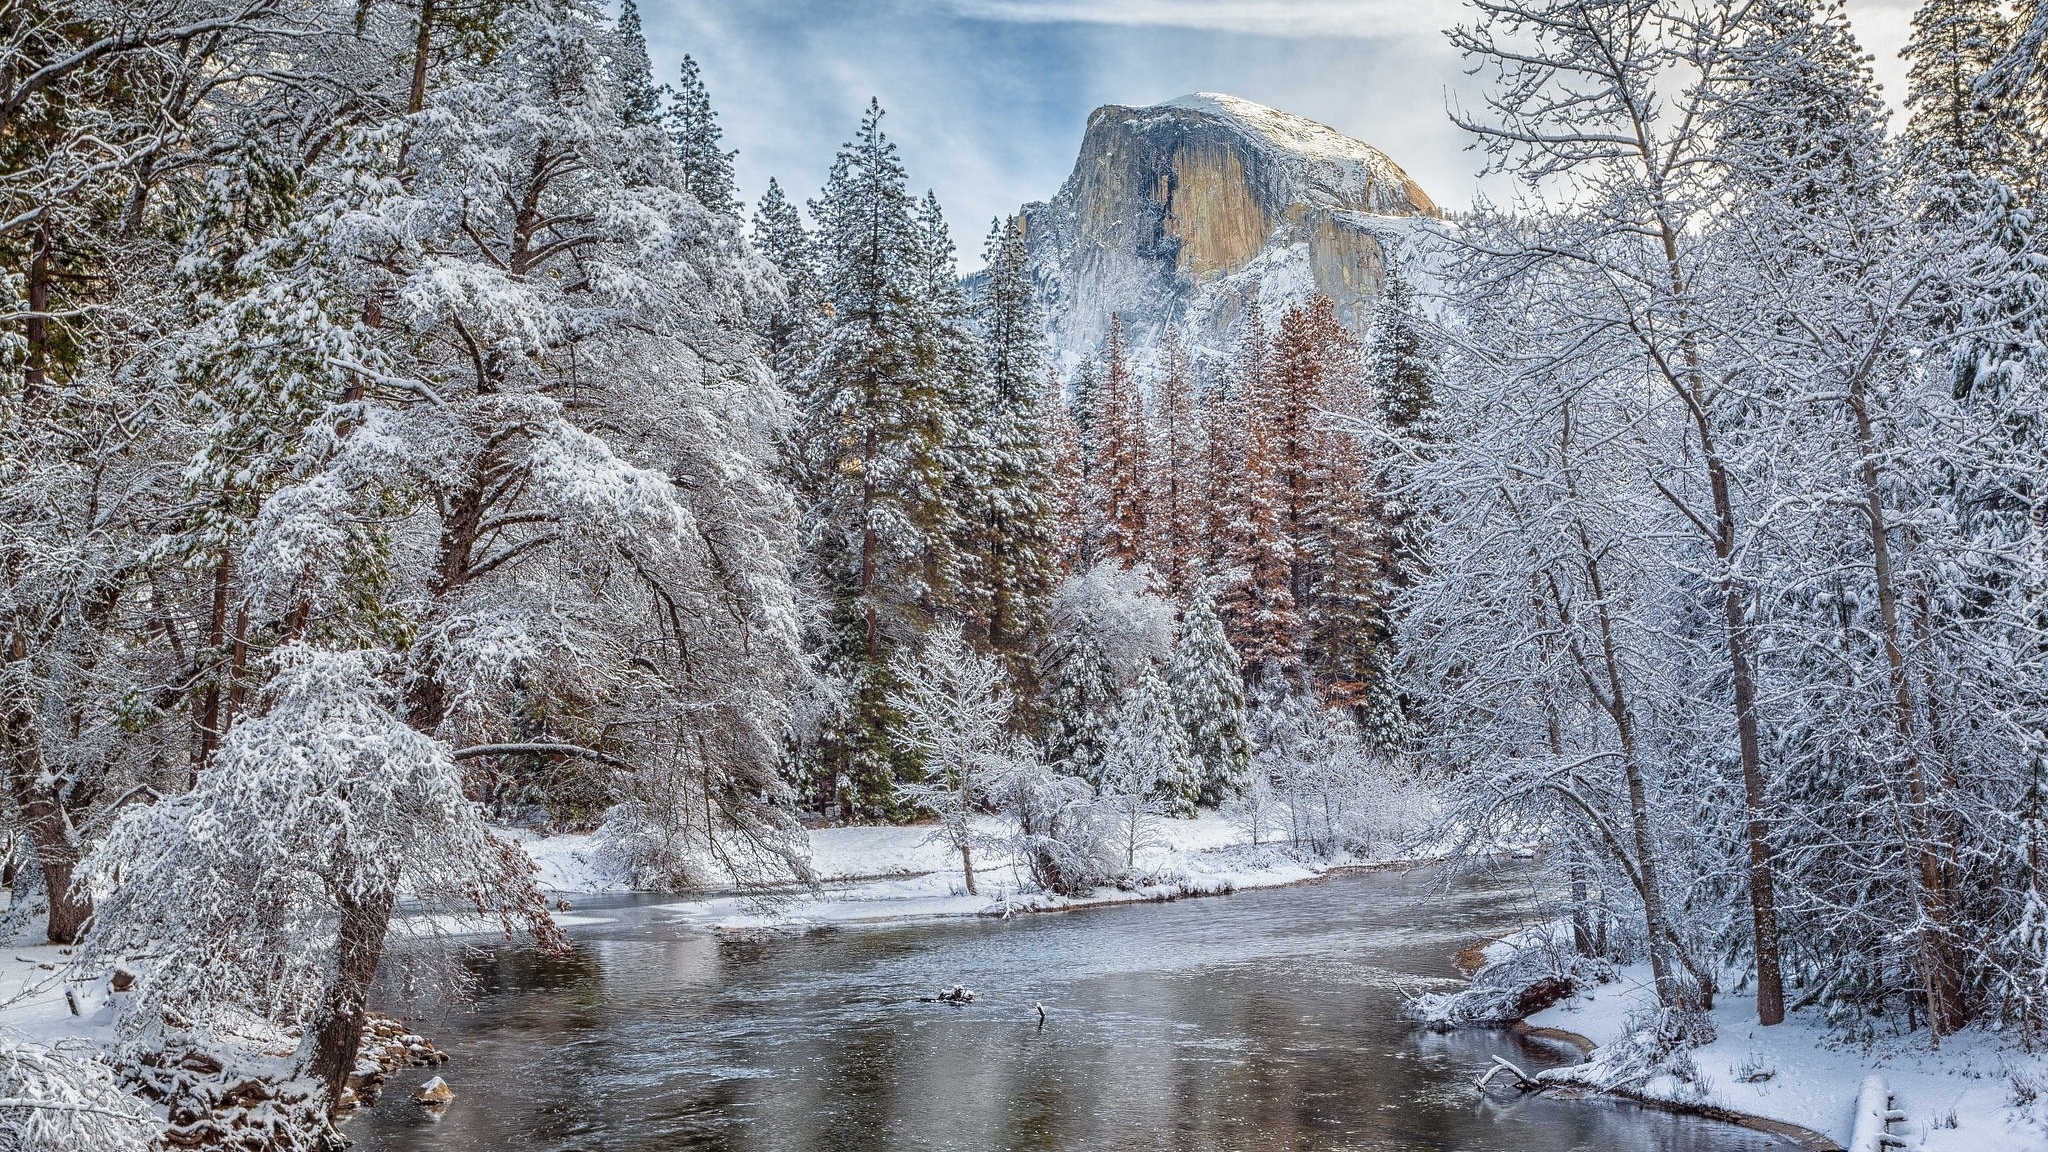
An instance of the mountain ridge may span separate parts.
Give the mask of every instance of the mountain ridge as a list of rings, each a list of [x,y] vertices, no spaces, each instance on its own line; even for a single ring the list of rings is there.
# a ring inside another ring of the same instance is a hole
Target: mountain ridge
[[[1058,360],[1069,366],[1101,346],[1113,314],[1121,315],[1135,355],[1145,360],[1169,324],[1180,327],[1199,359],[1223,355],[1254,300],[1273,314],[1317,291],[1335,301],[1341,322],[1363,333],[1383,285],[1386,258],[1418,225],[1441,215],[1433,199],[1384,152],[1319,122],[1229,95],[1205,91],[1148,106],[1104,105],[1090,114],[1073,172],[1052,198],[1023,206],[1022,217],[1032,277],[1046,304],[1047,331]]]

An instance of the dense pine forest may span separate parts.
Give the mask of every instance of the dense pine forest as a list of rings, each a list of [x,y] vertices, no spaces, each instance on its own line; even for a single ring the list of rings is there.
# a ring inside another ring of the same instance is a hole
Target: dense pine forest
[[[826,824],[926,824],[973,895],[1000,856],[1047,894],[1149,884],[1141,854],[1158,823],[1207,811],[1307,859],[1358,858],[1396,843],[1441,859],[1536,849],[1572,954],[1543,973],[1588,981],[1617,964],[1649,964],[1659,1012],[1614,1059],[1654,1067],[1709,1039],[1715,997],[1753,994],[1760,1025],[1815,1014],[1843,1039],[1980,1032],[2032,1046],[2048,1019],[2048,282],[2048,7],[1931,0],[1915,15],[1905,116],[1893,122],[1840,5],[1819,0],[1487,0],[1450,37],[1488,88],[1452,118],[1516,192],[1392,241],[1369,324],[1346,326],[1326,298],[1245,311],[1226,347],[1183,336],[1055,354],[1019,217],[989,221],[971,277],[938,199],[915,188],[880,103],[846,109],[847,140],[827,173],[784,173],[748,206],[698,64],[653,76],[639,15],[578,0],[59,0],[0,11],[0,740],[9,936],[64,946],[72,996],[111,1007],[109,1041],[80,1047],[0,1030],[0,1147],[53,1150],[332,1147],[378,987],[460,980],[458,921],[555,951],[571,948],[513,831],[593,833],[607,864],[640,890],[799,890],[814,879],[806,829]]]

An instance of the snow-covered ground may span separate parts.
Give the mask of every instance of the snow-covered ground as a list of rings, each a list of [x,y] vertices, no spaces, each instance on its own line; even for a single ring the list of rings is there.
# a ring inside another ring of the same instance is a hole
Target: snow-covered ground
[[[677,901],[672,912],[678,919],[724,929],[1003,914],[1212,894],[1301,882],[1337,866],[1386,863],[1382,860],[1303,861],[1281,844],[1250,845],[1248,836],[1232,822],[1211,812],[1192,819],[1157,820],[1148,846],[1138,851],[1134,872],[1145,880],[1128,888],[1104,887],[1088,897],[1067,898],[1029,891],[1029,881],[1013,860],[997,855],[976,858],[977,895],[968,896],[957,855],[926,826],[863,826],[814,829],[810,834],[812,861],[821,886],[817,894],[798,892],[767,900],[755,896],[723,895]],[[543,889],[569,895],[625,891],[623,881],[607,869],[592,837],[573,835],[542,837],[518,837],[537,864]]]
[[[11,1039],[24,1039],[47,1044],[70,1039],[85,1039],[106,1043],[114,1040],[113,1011],[104,983],[71,985],[79,1014],[74,1015],[66,993],[70,949],[47,945],[32,946],[0,944],[0,1033]]]
[[[1940,1152],[2048,1152],[2048,1129],[2043,1110],[2048,1098],[2048,1058],[2021,1050],[2015,1042],[1975,1028],[1943,1040],[1939,1052],[1930,1049],[1925,1030],[1865,1045],[1830,1035],[1815,1012],[1795,1013],[1782,1025],[1766,1028],[1756,1025],[1754,996],[1721,994],[1712,1013],[1717,1039],[1691,1053],[1698,1075],[1692,1084],[1664,1074],[1633,1090],[1650,1098],[1726,1109],[1799,1125],[1848,1145],[1859,1087],[1872,1072],[1883,1077],[1907,1119],[1891,1129],[1906,1139],[1905,1147]],[[1618,968],[1617,978],[1527,1018],[1529,1026],[1569,1030],[1605,1047],[1627,1033],[1629,1016],[1655,1003],[1647,965]]]

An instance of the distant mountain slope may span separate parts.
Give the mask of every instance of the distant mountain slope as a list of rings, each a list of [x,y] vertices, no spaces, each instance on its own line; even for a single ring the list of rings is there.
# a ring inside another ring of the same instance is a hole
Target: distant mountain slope
[[[1074,171],[1054,198],[1023,209],[1032,273],[1047,306],[1049,334],[1062,360],[1069,363],[1100,347],[1113,313],[1120,313],[1141,356],[1168,323],[1180,324],[1200,353],[1221,354],[1247,304],[1261,298],[1270,315],[1315,291],[1329,295],[1346,325],[1362,332],[1382,284],[1388,243],[1439,212],[1433,200],[1383,152],[1316,122],[1226,95],[1195,94],[1150,107],[1104,106],[1091,114]]]

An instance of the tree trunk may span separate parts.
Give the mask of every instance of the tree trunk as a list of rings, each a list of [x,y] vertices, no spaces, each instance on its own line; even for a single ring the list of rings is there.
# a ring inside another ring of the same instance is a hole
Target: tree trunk
[[[354,1068],[367,1014],[367,996],[379,966],[395,896],[388,890],[363,902],[342,901],[335,973],[301,1049],[300,1074],[313,1076],[325,1085],[329,1110],[336,1106]]]
[[[1775,884],[1758,721],[1755,714],[1755,687],[1747,650],[1746,605],[1733,574],[1726,566],[1732,562],[1732,515],[1723,523],[1730,549],[1723,556],[1723,604],[1741,760],[1746,811],[1746,836],[1749,860],[1748,877],[1757,971],[1757,1008],[1759,1023],[1766,1026],[1782,1023],[1785,1013],[1781,968],[1781,948],[1775,911]],[[1725,490],[1725,479],[1715,488]]]
[[[1849,396],[1861,458],[1858,469],[1887,662],[1893,728],[1903,759],[1916,846],[1920,910],[1925,923],[1920,933],[1921,962],[1928,1001],[1930,1031],[1936,1040],[1965,1026],[1969,1018],[1951,932],[1951,900],[1943,860],[1945,845],[1932,809],[1924,762],[1918,748],[1917,713],[1913,697],[1911,671],[1907,665],[1897,586],[1875,455],[1875,435],[1861,379],[1851,382]]]
[[[0,756],[4,762],[10,794],[18,812],[17,818],[38,860],[48,891],[50,909],[46,929],[48,942],[64,945],[75,944],[92,915],[91,895],[73,891],[73,876],[81,854],[63,800],[61,782],[48,781],[35,730],[35,718],[27,703],[16,696],[8,701],[5,713],[0,715]],[[26,642],[18,633],[9,645],[9,662],[26,661]]]
[[[198,749],[195,764],[195,773],[204,769],[219,746],[223,733],[223,678],[232,676],[232,670],[224,665],[222,650],[226,644],[231,582],[231,558],[223,551],[214,568],[211,604],[206,635],[207,659],[210,664],[207,686],[201,697],[198,721]]]
[[[967,894],[971,896],[978,895],[975,872],[970,853],[970,846],[964,842],[959,845],[959,852],[962,862]]]
[[[1678,245],[1680,229],[1673,223],[1653,157],[1655,150],[1646,139],[1639,142],[1650,173],[1649,188],[1668,278],[1669,299],[1676,306],[1680,364],[1672,365],[1665,349],[1650,339],[1645,348],[1691,418],[1697,434],[1713,503],[1712,542],[1719,565],[1729,666],[1745,796],[1748,879],[1757,972],[1757,1008],[1760,1025],[1780,1024],[1784,1016],[1780,942],[1775,912],[1775,882],[1754,681],[1747,644],[1747,604],[1733,568],[1738,526],[1726,466],[1718,453],[1698,338],[1693,333],[1688,279]]]

